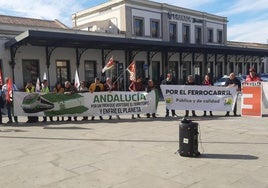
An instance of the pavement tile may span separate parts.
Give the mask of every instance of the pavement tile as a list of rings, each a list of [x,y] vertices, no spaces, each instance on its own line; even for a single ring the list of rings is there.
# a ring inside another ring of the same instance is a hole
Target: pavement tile
[[[40,188],[81,188],[145,188],[152,187],[185,188],[246,187],[268,187],[268,132],[267,115],[261,118],[243,117],[224,117],[225,112],[213,112],[214,116],[205,118],[201,117],[202,111],[197,111],[199,117],[189,118],[199,123],[199,149],[201,156],[194,158],[180,156],[177,152],[179,148],[179,127],[181,118],[165,118],[165,104],[160,101],[156,119],[147,119],[143,113],[141,119],[132,120],[130,116],[121,116],[121,120],[100,120],[81,122],[37,123],[33,125],[25,125],[26,117],[19,117],[20,124],[15,124],[0,126],[0,187],[17,188]],[[182,116],[185,111],[175,111]],[[268,115],[268,109],[264,109],[264,113]],[[8,117],[3,117],[5,123]]]

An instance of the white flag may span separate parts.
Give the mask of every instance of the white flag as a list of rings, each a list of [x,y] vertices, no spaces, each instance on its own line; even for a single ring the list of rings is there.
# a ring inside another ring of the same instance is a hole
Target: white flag
[[[47,80],[46,71],[45,73],[44,71],[43,80]]]
[[[80,80],[79,79],[77,70],[76,69],[75,76],[75,87],[78,89],[80,86]]]
[[[136,79],[136,68],[134,60],[127,68],[127,70],[130,74],[130,79],[131,81],[135,81]]]
[[[41,86],[40,88],[40,84],[39,77],[38,77],[36,82],[36,86],[35,90],[36,92],[40,92]]]
[[[106,72],[105,71],[110,69],[113,68],[114,64],[113,55],[109,60],[108,62],[102,70],[102,73]]]

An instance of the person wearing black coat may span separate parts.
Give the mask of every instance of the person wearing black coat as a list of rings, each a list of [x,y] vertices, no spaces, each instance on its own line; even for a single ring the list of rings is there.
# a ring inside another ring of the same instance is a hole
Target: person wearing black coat
[[[230,73],[229,78],[226,80],[225,85],[225,86],[230,87],[237,87],[237,90],[240,91],[241,89],[241,83],[239,79],[235,77],[235,73]],[[235,101],[235,105],[233,111],[234,116],[237,116],[237,101]],[[226,112],[225,116],[229,116],[230,115],[229,112],[230,111]]]
[[[213,81],[211,79],[209,74],[206,74],[204,78],[204,81],[202,83],[203,85],[212,86],[213,86]],[[206,113],[206,111],[204,111],[203,117],[207,116]],[[212,111],[208,111],[210,112],[210,116],[213,116]]]
[[[186,81],[185,85],[196,85],[194,78],[192,75],[190,75],[187,77],[187,81]],[[196,112],[195,114],[195,110],[192,110],[192,115],[193,117],[197,117]],[[189,110],[186,110],[185,113],[185,117],[188,117],[189,115]]]
[[[168,73],[166,79],[162,80],[161,84],[166,85],[176,85],[177,83],[174,78],[173,78],[171,73]],[[171,110],[172,116],[174,117],[178,117],[175,112],[175,110]],[[170,116],[169,115],[169,111],[166,107],[166,117]]]

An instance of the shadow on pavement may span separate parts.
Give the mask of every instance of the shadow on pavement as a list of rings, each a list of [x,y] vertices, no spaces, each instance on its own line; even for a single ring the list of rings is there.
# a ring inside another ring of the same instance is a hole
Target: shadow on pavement
[[[5,130],[0,130],[0,132],[27,132],[29,131],[17,129],[3,129]]]
[[[71,126],[73,127],[60,126],[54,127],[47,126],[43,128],[46,129],[53,129],[51,130],[55,129],[56,130],[60,129],[69,130],[67,129],[71,130],[78,129],[88,130],[92,130],[92,128],[88,128],[78,127]]]
[[[254,160],[258,159],[258,157],[251,155],[234,154],[233,154],[202,154],[198,157],[200,158],[211,159],[228,159],[235,160],[233,159],[240,160]]]

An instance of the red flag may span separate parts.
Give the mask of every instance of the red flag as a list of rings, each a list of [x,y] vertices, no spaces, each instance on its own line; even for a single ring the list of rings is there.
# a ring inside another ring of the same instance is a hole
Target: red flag
[[[107,64],[105,66],[102,70],[102,74],[103,73],[107,70],[111,69],[114,65],[114,62],[113,57],[111,57]]]
[[[130,80],[132,81],[136,80],[136,71],[135,62],[133,61],[127,68],[127,69],[130,74]]]
[[[7,84],[7,93],[6,100],[9,102],[11,102],[12,92],[12,82],[10,78],[9,77]]]

